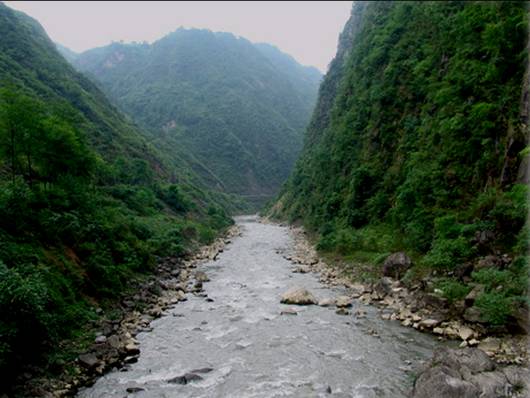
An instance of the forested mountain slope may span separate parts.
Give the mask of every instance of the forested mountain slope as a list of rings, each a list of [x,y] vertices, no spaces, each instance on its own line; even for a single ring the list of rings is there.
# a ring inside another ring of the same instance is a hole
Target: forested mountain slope
[[[105,96],[91,81],[75,70],[59,53],[42,28],[35,20],[0,3],[0,369],[6,380],[24,364],[38,360],[43,352],[55,354],[58,341],[77,333],[80,328],[96,318],[95,307],[113,301],[141,275],[149,273],[155,264],[155,255],[181,255],[195,245],[212,240],[216,233],[231,222],[224,212],[225,196],[204,191],[194,173],[175,157],[169,159],[149,143],[142,132],[109,103]],[[61,358],[52,354],[48,360]]]
[[[355,2],[350,20],[341,36],[338,53],[322,83],[315,112],[308,130],[303,153],[272,211],[277,216],[303,220],[306,226],[318,232],[320,249],[376,266],[390,253],[404,249],[417,264],[406,277],[438,275],[431,287],[452,302],[459,302],[476,284],[485,287],[475,303],[483,321],[490,325],[503,325],[518,314],[524,301],[528,272],[527,246],[529,229],[524,228],[528,208],[527,187],[523,182],[522,165],[527,152],[528,127],[521,109],[527,61],[528,17],[527,2]]]
[[[267,197],[275,193],[288,175],[301,149],[303,131],[309,119],[316,97],[320,74],[316,69],[301,66],[292,58],[270,45],[254,45],[248,41],[228,33],[214,33],[207,30],[180,29],[151,44],[127,44],[115,43],[81,53],[74,63],[76,67],[94,77],[109,96],[141,126],[151,131],[154,144],[167,153],[178,153],[195,158],[194,170],[207,179],[209,184],[219,190],[254,198]]]

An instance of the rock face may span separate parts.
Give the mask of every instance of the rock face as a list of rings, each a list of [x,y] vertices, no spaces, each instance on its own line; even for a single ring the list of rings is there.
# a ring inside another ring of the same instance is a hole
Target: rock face
[[[526,397],[528,393],[527,386],[530,373],[527,369],[512,367],[497,369],[495,364],[482,350],[475,348],[468,348],[459,350],[444,347],[436,350],[432,359],[427,363],[425,368],[421,371],[414,385],[413,398],[451,398],[455,397],[476,398],[491,398],[513,396],[513,392],[523,389],[526,395],[517,395]]]
[[[410,258],[403,252],[398,252],[390,255],[385,261],[383,265],[383,275],[386,276],[392,277],[396,279],[400,279],[411,266],[412,262]]]
[[[318,302],[311,292],[304,288],[293,288],[283,294],[281,298],[281,303],[285,304],[300,305],[308,305],[317,304]]]

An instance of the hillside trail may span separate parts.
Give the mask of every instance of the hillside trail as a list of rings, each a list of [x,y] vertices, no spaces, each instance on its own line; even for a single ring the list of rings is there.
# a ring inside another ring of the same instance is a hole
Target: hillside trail
[[[326,287],[319,282],[317,274],[292,273],[292,264],[281,255],[292,251],[293,241],[287,227],[260,223],[256,217],[246,216],[235,219],[243,233],[234,239],[216,259],[199,266],[211,279],[203,285],[207,298],[188,294],[188,300],[175,306],[164,316],[152,322],[152,332],[138,334],[141,352],[138,362],[103,376],[91,387],[80,392],[78,396],[83,398],[110,397],[327,397],[409,397],[414,372],[430,355],[439,342],[431,336],[380,318],[377,309],[358,302],[353,303],[352,314],[360,307],[367,315],[363,317],[338,315],[333,309],[314,305],[296,307],[297,315],[281,312],[294,307],[280,304],[280,295],[292,287],[305,287],[318,298],[332,298],[345,293],[344,289]]]

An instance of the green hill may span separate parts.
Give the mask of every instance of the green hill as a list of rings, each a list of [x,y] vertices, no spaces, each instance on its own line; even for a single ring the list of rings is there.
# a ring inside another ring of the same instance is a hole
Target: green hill
[[[197,245],[211,241],[219,231],[232,223],[224,211],[229,207],[227,195],[209,192],[184,159],[164,155],[148,141],[147,135],[119,112],[93,83],[68,64],[35,20],[0,3],[0,371],[7,377],[17,373],[22,365],[38,361],[43,353],[54,354],[59,341],[77,334],[92,319],[96,319],[95,306],[110,305],[139,278],[150,273],[155,265],[155,256],[181,256]],[[42,362],[39,366],[45,369],[54,363]],[[60,356],[48,355],[48,362]]]
[[[491,325],[499,325],[510,321],[524,300],[527,278],[527,250],[528,230],[524,228],[528,207],[523,158],[528,154],[528,110],[521,109],[521,99],[528,96],[528,81],[524,78],[527,65],[528,15],[527,2],[356,2],[339,42],[339,50],[321,86],[315,112],[307,132],[303,153],[272,211],[277,216],[299,219],[320,235],[319,248],[359,262],[372,264],[375,271],[388,253],[404,250],[414,258],[416,265],[406,278],[427,274],[438,275],[436,285],[449,299],[461,299],[475,283],[485,285],[485,291],[477,301],[483,320]],[[488,258],[498,266],[480,268]],[[511,261],[500,261],[502,254]]]
[[[207,30],[180,29],[151,44],[128,44],[114,43],[108,46],[87,51],[79,55],[74,64],[80,70],[92,76],[112,99],[140,125],[151,132],[154,145],[167,153],[181,153],[195,158],[194,170],[209,181],[209,185],[224,192],[235,193],[260,202],[274,194],[287,177],[301,148],[303,132],[315,101],[320,74],[316,69],[301,66],[292,58],[270,45],[254,45],[248,41],[228,33],[214,33]]]

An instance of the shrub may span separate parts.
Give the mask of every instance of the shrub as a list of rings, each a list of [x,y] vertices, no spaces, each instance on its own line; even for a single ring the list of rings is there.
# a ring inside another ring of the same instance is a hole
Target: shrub
[[[425,257],[424,261],[426,264],[434,267],[450,269],[456,265],[461,263],[468,259],[473,255],[474,249],[466,238],[460,236],[459,238],[453,239],[438,238],[434,240],[432,248]]]
[[[28,270],[25,274],[6,267],[0,260],[0,369],[4,369],[8,365],[14,365],[16,358],[24,360],[35,354],[34,350],[38,350],[40,345],[50,337],[50,316],[47,310],[48,298],[47,289],[39,274]]]
[[[479,296],[475,302],[475,306],[480,309],[482,319],[492,325],[498,326],[505,324],[512,311],[512,300],[499,292],[492,291],[483,293]]]
[[[486,268],[472,273],[472,278],[479,283],[485,285],[487,291],[491,291],[496,290],[508,296],[517,296],[522,295],[525,293],[527,286],[528,275],[525,268],[519,268],[517,273],[511,270],[516,270],[520,261],[525,261],[518,259],[512,268],[507,270],[501,270],[494,268]]]
[[[456,280],[452,279],[445,279],[438,282],[438,287],[442,292],[443,296],[450,302],[448,303],[453,303],[462,299],[471,291],[471,287],[464,284]]]
[[[184,213],[190,209],[191,204],[190,200],[185,193],[182,192],[178,185],[172,184],[163,189],[160,193],[161,199],[174,211],[178,213]]]

